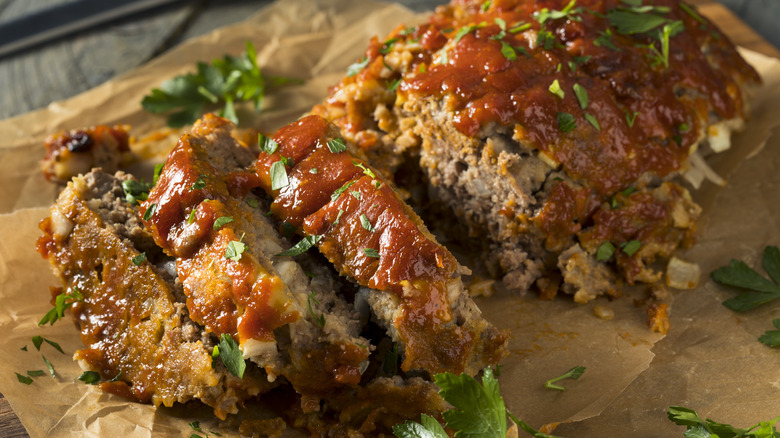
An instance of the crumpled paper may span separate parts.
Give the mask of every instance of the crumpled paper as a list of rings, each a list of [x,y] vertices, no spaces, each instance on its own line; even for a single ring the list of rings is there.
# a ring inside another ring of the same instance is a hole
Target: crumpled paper
[[[705,274],[736,257],[758,267],[764,244],[780,244],[780,132],[772,131],[780,122],[780,61],[745,51],[744,55],[762,73],[765,83],[756,94],[752,118],[745,132],[735,136],[732,149],[710,160],[715,170],[730,182],[724,189],[707,183],[693,197],[706,208],[698,232],[699,243],[681,256],[699,263],[704,274],[698,289],[674,292],[671,330],[665,338],[647,329],[643,307],[633,304],[642,291],[628,291],[623,298],[611,302],[603,299],[581,306],[563,297],[551,302],[501,293],[477,300],[487,318],[513,334],[499,380],[508,409],[533,426],[561,423],[554,433],[569,437],[631,436],[636,437],[680,436],[682,429],[666,420],[665,408],[679,403],[696,409],[703,415],[744,427],[780,415],[780,353],[755,341],[780,313],[776,304],[745,314],[735,314],[719,304],[734,293],[714,284]],[[302,78],[307,82],[278,89],[268,95],[264,112],[254,118],[257,127],[269,133],[300,116],[321,99],[350,65],[361,57],[371,35],[384,35],[398,24],[425,20],[398,6],[355,0],[332,0],[314,3],[303,0],[289,0],[272,5],[244,22],[185,43],[143,67],[66,101],[54,103],[45,109],[0,122],[0,328],[5,336],[0,341],[0,389],[32,436],[188,436],[193,432],[187,424],[198,419],[202,428],[226,435],[236,434],[236,419],[221,423],[204,407],[194,404],[163,409],[129,402],[76,380],[81,371],[69,356],[81,346],[78,334],[67,318],[50,327],[37,327],[37,321],[49,308],[49,286],[57,283],[47,263],[34,250],[38,221],[47,215],[57,189],[42,178],[38,163],[43,155],[43,138],[52,132],[97,124],[131,124],[136,137],[164,128],[164,118],[144,113],[139,103],[144,94],[164,80],[191,70],[195,62],[242,51],[246,40],[254,42],[264,73]],[[564,381],[565,392],[543,389],[543,383],[579,364],[588,369],[578,381]],[[29,387],[18,382],[14,373],[45,368],[41,354],[52,362],[58,377],[40,376]],[[141,154],[148,158],[176,141],[173,130],[167,138],[145,145]],[[58,342],[68,354],[61,354],[46,343],[36,352],[31,340],[36,334]],[[593,306],[610,306],[616,317],[608,322],[593,316]]]

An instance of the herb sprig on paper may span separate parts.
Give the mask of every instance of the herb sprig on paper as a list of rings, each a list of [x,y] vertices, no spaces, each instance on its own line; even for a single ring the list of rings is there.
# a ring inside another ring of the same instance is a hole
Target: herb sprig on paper
[[[285,84],[303,82],[297,79],[263,75],[257,63],[255,49],[251,42],[247,42],[245,52],[238,56],[226,55],[222,58],[215,59],[211,63],[197,62],[197,72],[178,76],[164,82],[143,99],[141,104],[146,111],[154,113],[169,113],[167,124],[172,127],[180,127],[194,122],[209,107],[219,108],[219,115],[239,124],[234,104],[239,101],[251,101],[256,111],[261,111],[266,90]]]
[[[716,422],[710,419],[703,419],[692,409],[679,406],[670,406],[667,410],[668,418],[677,425],[686,426],[687,428],[683,435],[688,438],[780,438],[780,434],[776,429],[775,424],[780,420],[780,416],[769,421],[763,421],[758,424],[746,429],[736,428],[728,424]]]
[[[723,303],[729,309],[740,312],[747,311],[772,301],[780,297],[780,249],[775,246],[767,246],[763,252],[762,264],[771,279],[765,278],[741,260],[732,259],[729,266],[719,268],[710,273],[713,280],[724,285],[736,287],[745,290],[735,297],[728,300]]]

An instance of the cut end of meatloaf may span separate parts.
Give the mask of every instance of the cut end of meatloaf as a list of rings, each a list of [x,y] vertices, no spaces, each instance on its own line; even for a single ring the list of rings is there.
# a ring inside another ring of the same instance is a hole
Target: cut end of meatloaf
[[[583,302],[613,290],[618,282],[655,282],[660,275],[646,267],[655,257],[666,258],[677,248],[690,244],[699,210],[685,188],[671,180],[682,174],[696,186],[705,176],[720,183],[701,157],[728,148],[728,134],[744,125],[750,92],[761,80],[757,74],[739,55],[732,43],[711,23],[675,1],[659,0],[646,5],[663,23],[648,32],[629,32],[618,17],[639,13],[619,1],[580,0],[575,5],[563,0],[541,3],[524,0],[487,3],[467,0],[439,8],[426,24],[394,31],[384,40],[374,39],[366,52],[366,68],[334,85],[326,101],[312,110],[332,122],[372,165],[391,173],[418,166],[433,201],[452,210],[489,267],[510,289],[525,292],[542,277],[563,279],[562,290]],[[664,24],[674,31],[667,54],[660,53],[656,35]],[[546,280],[545,295],[549,297],[552,282]],[[598,248],[616,248],[608,256]]]
[[[41,162],[41,167],[47,180],[61,184],[65,184],[78,174],[86,174],[93,168],[101,168],[107,172],[112,173],[118,170],[120,166],[128,164],[132,159],[129,147],[129,126],[124,125],[111,127],[103,125],[99,125],[91,128],[59,132],[48,137],[45,141],[46,154]]]
[[[268,391],[273,387],[262,369],[251,365],[241,379],[231,375],[222,364],[212,361],[213,340],[204,329],[189,318],[179,284],[170,271],[173,261],[155,246],[152,237],[139,220],[136,207],[126,203],[121,183],[132,178],[120,172],[114,176],[97,169],[85,175],[74,178],[62,192],[47,218],[40,223],[44,234],[38,241],[38,249],[50,262],[54,271],[65,286],[57,292],[79,294],[84,298],[73,304],[72,313],[86,347],[75,354],[74,358],[86,368],[99,373],[105,382],[100,385],[103,390],[140,401],[169,406],[197,399],[214,408],[215,415],[224,419],[227,414],[237,412],[238,406],[248,398]]]

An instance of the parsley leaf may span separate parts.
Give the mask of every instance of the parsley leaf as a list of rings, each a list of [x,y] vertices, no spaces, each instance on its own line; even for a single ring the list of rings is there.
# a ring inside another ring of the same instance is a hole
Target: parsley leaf
[[[561,99],[564,99],[565,95],[565,93],[560,86],[558,79],[555,79],[548,88],[549,91],[553,94],[557,96]]]
[[[622,245],[621,244],[622,251],[626,254],[630,256],[632,255],[642,247],[642,243],[638,240],[632,240],[628,242],[627,242]]]
[[[368,257],[376,258],[380,258],[380,254],[377,249],[369,248],[363,248],[363,253]]]
[[[228,244],[224,254],[224,257],[233,261],[238,261],[241,259],[242,255],[246,248],[246,246],[243,242],[239,241],[230,241]]]
[[[271,189],[275,191],[288,186],[289,184],[289,180],[286,171],[284,161],[280,160],[275,162],[270,166],[269,173],[271,180]]]
[[[491,368],[486,368],[482,380],[482,385],[469,375],[462,374],[458,377],[450,373],[438,374],[434,376],[435,382],[441,389],[440,393],[447,402],[452,405],[455,409],[444,412],[443,416],[449,427],[459,430],[459,436],[482,436],[505,437],[507,430],[506,408],[500,394],[498,383],[493,376]]]
[[[610,259],[614,253],[616,249],[614,245],[611,242],[607,241],[602,243],[597,250],[596,256],[598,261],[606,261]]]
[[[341,187],[339,189],[335,190],[331,196],[331,201],[334,201],[339,198],[339,196],[343,193],[353,184],[354,184],[355,180],[353,180],[346,183]]]
[[[555,382],[566,379],[570,379],[575,380],[579,379],[584,372],[585,372],[586,368],[582,366],[575,366],[562,375],[558,377],[549,380],[545,382],[544,387],[548,389],[553,389],[562,391],[566,389],[562,386],[556,385]]]
[[[305,252],[315,245],[320,241],[323,236],[321,235],[312,235],[304,237],[295,245],[289,249],[278,254],[276,254],[277,257],[290,256],[290,257],[299,255]]]
[[[517,59],[517,55],[515,49],[509,44],[504,41],[501,41],[501,52],[504,57],[510,61],[514,61]]]
[[[596,117],[589,113],[585,113],[584,116],[587,121],[598,131],[600,131],[600,126],[598,121]]]
[[[132,262],[134,266],[139,266],[146,260],[146,256],[145,252],[143,252],[138,255],[132,258]]]
[[[633,125],[639,112],[631,112],[627,110],[626,109],[625,115],[626,121],[629,126],[629,127],[633,127]]]
[[[84,371],[77,379],[84,382],[87,384],[95,385],[100,382],[100,377],[99,373],[92,371]]]
[[[65,354],[63,350],[59,344],[55,342],[37,335],[32,337],[32,340],[36,350],[40,351],[41,346],[44,341],[60,352],[60,353]]]
[[[773,325],[777,330],[769,330],[757,338],[760,342],[771,347],[780,347],[780,317],[771,321]]]
[[[264,136],[263,134],[259,133],[258,136],[258,145],[261,151],[269,155],[271,155],[275,153],[279,146],[276,141],[269,137]]]
[[[349,77],[353,76],[357,74],[365,68],[370,62],[370,58],[364,57],[362,60],[349,66],[347,70],[347,76]]]
[[[376,176],[374,172],[369,168],[368,168],[363,164],[355,160],[352,160],[352,162],[355,166],[360,168],[362,169],[364,174],[372,178],[376,178]]]
[[[15,373],[19,382],[24,384],[29,385],[33,383],[33,379],[27,376],[23,375],[19,373]]]
[[[267,89],[290,83],[298,83],[302,81],[281,77],[264,76],[258,66],[256,52],[251,42],[247,42],[245,52],[239,56],[227,55],[210,63],[199,62],[195,73],[181,75],[162,83],[159,88],[153,89],[150,94],[144,97],[141,103],[145,110],[152,113],[170,113],[167,122],[170,127],[179,127],[192,123],[203,113],[206,106],[223,104],[221,115],[238,124],[233,103],[239,101],[251,101],[256,110],[260,111]]]
[[[576,96],[581,109],[585,110],[587,108],[589,101],[587,90],[584,87],[577,83],[573,84],[573,90]]]
[[[320,303],[316,298],[316,291],[312,291],[307,297],[307,301],[309,313],[313,316],[318,325],[322,328],[325,324],[325,319],[324,314],[317,315],[314,311],[312,307],[312,301],[319,305]]]
[[[328,141],[327,144],[328,149],[333,153],[339,153],[344,151],[347,149],[345,144],[343,140],[340,138],[335,138],[335,139]]]
[[[219,346],[219,356],[228,371],[235,376],[242,378],[246,368],[246,364],[241,351],[238,345],[230,334],[223,333],[220,338]]]
[[[638,12],[636,10],[620,8],[616,8],[611,10],[606,14],[611,26],[615,27],[620,34],[631,34],[644,33],[663,25],[667,22],[667,18],[655,14]]]
[[[375,231],[374,227],[369,220],[365,214],[360,214],[360,219],[362,227],[368,231],[373,232]]]
[[[48,311],[38,323],[39,326],[49,323],[51,325],[64,316],[64,311],[72,306],[76,302],[83,301],[83,297],[79,289],[74,286],[70,292],[64,292],[55,297],[55,304],[53,308]]]
[[[156,203],[152,203],[146,210],[143,215],[143,219],[148,222],[152,217],[156,211],[157,205]]]
[[[774,426],[780,420],[779,416],[767,422],[762,422],[747,429],[736,428],[728,424],[719,423],[709,419],[704,420],[692,409],[679,406],[670,406],[667,410],[667,415],[670,421],[678,425],[687,427],[686,431],[683,435],[688,438],[696,438],[700,437],[705,438],[713,437],[726,438],[774,438],[780,436]]]
[[[740,312],[750,310],[780,297],[780,249],[775,246],[767,246],[764,251],[762,263],[764,268],[770,276],[771,280],[762,276],[742,261],[732,259],[729,266],[719,268],[711,273],[712,279],[721,284],[746,289],[753,292],[742,292],[737,296],[722,303],[729,309]]]
[[[449,436],[439,422],[432,417],[425,414],[421,414],[421,423],[417,423],[412,421],[407,420],[404,424],[400,424],[393,426],[393,432],[396,437],[403,438],[449,438]]]
[[[213,228],[215,231],[217,230],[223,226],[234,221],[233,217],[227,216],[222,216],[218,218],[214,221]]]
[[[121,184],[125,196],[125,200],[128,204],[137,205],[141,201],[148,199],[149,190],[152,188],[152,184],[139,181],[132,179],[123,180]]]
[[[575,118],[572,114],[564,112],[560,112],[557,114],[558,126],[559,130],[564,133],[573,131],[577,126]]]
[[[199,175],[195,182],[190,188],[191,192],[193,190],[201,190],[206,187],[205,176],[201,175]]]
[[[56,378],[56,374],[54,370],[53,366],[49,360],[44,356],[42,354],[42,358],[52,378]]]

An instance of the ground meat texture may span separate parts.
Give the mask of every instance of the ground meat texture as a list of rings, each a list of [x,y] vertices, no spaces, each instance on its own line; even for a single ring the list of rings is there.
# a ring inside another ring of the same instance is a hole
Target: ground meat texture
[[[227,413],[237,413],[237,405],[248,398],[268,391],[273,387],[262,370],[250,365],[242,379],[233,376],[219,363],[212,367],[210,342],[202,327],[194,324],[188,317],[183,303],[177,301],[173,282],[168,281],[152,263],[163,261],[149,258],[142,262],[136,261],[141,252],[135,242],[151,243],[151,236],[137,221],[138,214],[135,208],[116,195],[121,192],[121,182],[130,177],[120,173],[114,176],[95,170],[84,176],[74,178],[60,195],[49,216],[40,223],[44,235],[38,240],[38,249],[50,262],[55,273],[65,286],[56,292],[79,290],[84,300],[74,304],[72,312],[86,347],[73,356],[88,368],[99,373],[105,381],[99,385],[103,390],[139,401],[165,405],[197,399],[214,408],[215,415],[224,419]]]
[[[646,267],[646,261],[690,243],[698,211],[684,188],[668,180],[691,168],[690,154],[724,149],[723,134],[742,125],[747,114],[749,90],[761,81],[723,34],[691,8],[670,0],[658,0],[640,12],[619,1],[537,2],[514,0],[490,3],[460,0],[438,9],[426,24],[408,28],[401,26],[383,40],[373,39],[366,53],[368,66],[333,87],[326,101],[312,110],[335,124],[372,164],[391,173],[404,167],[409,159],[423,171],[435,200],[453,210],[470,235],[488,237],[474,240],[492,272],[502,273],[506,286],[524,293],[541,276],[558,276],[560,254],[579,244],[591,257],[604,241],[618,245],[642,238],[640,251],[605,261],[624,281],[655,281],[658,275]],[[658,35],[663,24],[647,32],[633,33],[621,27],[620,13],[640,21],[652,15],[677,30],[669,40],[669,52],[663,55]],[[621,207],[635,212],[655,210],[661,220],[638,219],[630,237],[602,223]],[[597,296],[610,288],[598,287],[579,296]],[[668,220],[674,210],[686,217],[687,221]],[[580,286],[563,286],[565,291],[581,290]],[[620,204],[623,197],[631,197],[630,206]]]
[[[257,154],[231,137],[232,123],[212,115],[207,115],[193,126],[192,132],[184,135],[169,156],[157,183],[142,206],[155,239],[168,254],[176,257],[178,273],[183,285],[191,318],[216,335],[229,334],[238,341],[244,354],[264,368],[271,378],[282,375],[300,394],[320,399],[339,386],[358,384],[371,349],[370,342],[359,336],[359,320],[355,311],[335,292],[326,271],[314,271],[315,279],[309,278],[299,264],[288,257],[277,256],[290,247],[259,208],[254,207],[260,203],[250,190],[259,184],[250,165]]]
[[[475,373],[487,364],[494,363],[503,356],[506,336],[483,319],[478,311],[463,311],[474,306],[464,289],[460,276],[463,269],[446,249],[437,243],[419,218],[377,172],[334,145],[333,128],[318,116],[308,116],[279,130],[273,138],[278,145],[277,150],[262,152],[255,165],[262,187],[275,198],[271,209],[279,218],[290,222],[305,235],[317,238],[320,250],[342,274],[373,290],[372,297],[366,300],[372,307],[375,315],[405,352],[402,367],[405,371],[416,369],[434,373],[447,371]],[[287,184],[276,186],[272,169],[280,166],[284,169]]]
[[[120,165],[128,163],[132,158],[129,147],[128,126],[110,126],[101,125],[85,129],[59,132],[48,137],[45,141],[46,154],[41,163],[41,167],[47,180],[65,184],[73,177],[80,174],[85,174],[97,166],[107,172],[112,173],[118,170]]]

